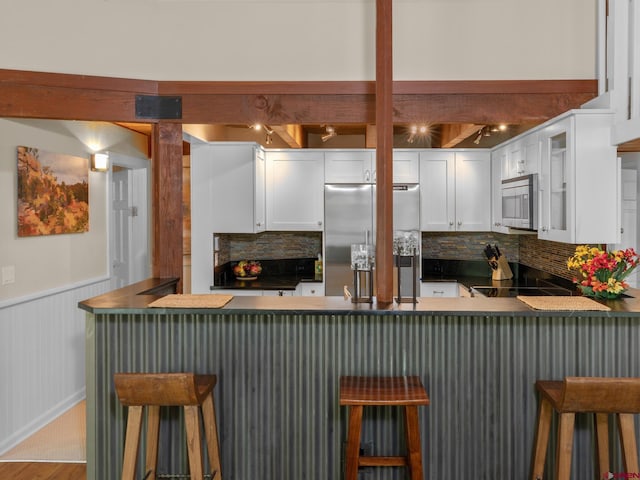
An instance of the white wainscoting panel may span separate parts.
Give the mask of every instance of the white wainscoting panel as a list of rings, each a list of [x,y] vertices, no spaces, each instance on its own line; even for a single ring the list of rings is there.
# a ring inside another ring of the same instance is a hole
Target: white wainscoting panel
[[[109,279],[102,280],[80,286],[74,286],[68,289],[0,308],[0,455],[13,447],[84,398],[85,392],[85,312],[78,308],[78,302],[109,291]]]

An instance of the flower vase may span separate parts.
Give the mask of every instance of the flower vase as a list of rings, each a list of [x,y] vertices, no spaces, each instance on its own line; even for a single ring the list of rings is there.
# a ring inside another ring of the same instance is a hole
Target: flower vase
[[[626,290],[616,293],[605,291],[593,291],[592,287],[587,287],[579,286],[580,289],[583,295],[584,296],[598,300],[610,300],[619,299],[623,295]]]

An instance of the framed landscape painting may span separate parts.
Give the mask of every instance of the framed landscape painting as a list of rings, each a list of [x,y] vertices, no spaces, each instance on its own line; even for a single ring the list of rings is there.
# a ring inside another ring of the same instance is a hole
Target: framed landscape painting
[[[88,159],[62,154],[53,153],[31,147],[17,146],[18,186],[17,190],[18,202],[18,237],[87,232],[89,230]]]

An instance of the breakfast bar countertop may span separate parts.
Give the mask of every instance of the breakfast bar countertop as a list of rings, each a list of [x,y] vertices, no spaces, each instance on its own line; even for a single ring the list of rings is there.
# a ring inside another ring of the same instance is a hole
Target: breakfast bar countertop
[[[220,313],[239,310],[248,311],[296,311],[329,313],[350,311],[356,313],[366,313],[374,315],[399,314],[421,312],[428,314],[463,313],[467,312],[476,315],[483,313],[502,315],[515,313],[529,315],[543,316],[554,315],[553,311],[534,310],[516,298],[473,297],[439,298],[418,298],[418,303],[392,303],[388,305],[354,303],[341,297],[313,297],[291,296],[278,297],[264,296],[235,296],[230,302],[220,309]],[[173,291],[169,290],[176,287],[177,279],[153,278],[79,302],[79,307],[88,312],[96,314],[105,313],[143,313],[152,309],[160,313],[171,309],[149,307],[150,303]],[[618,300],[600,301],[612,310],[606,312],[597,312],[598,315],[610,315],[614,316],[640,313],[640,290],[630,289],[627,296]],[[204,309],[192,308],[180,308],[182,312],[194,312]],[[591,315],[591,311],[580,311],[581,315]],[[217,293],[224,293],[224,289],[220,289]]]

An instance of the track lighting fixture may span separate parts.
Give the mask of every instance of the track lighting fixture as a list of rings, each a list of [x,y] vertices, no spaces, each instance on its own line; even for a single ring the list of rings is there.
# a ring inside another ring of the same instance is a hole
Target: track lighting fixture
[[[483,134],[483,129],[480,129],[478,132],[476,139],[472,142],[477,145],[480,143],[480,142],[482,138]]]
[[[321,136],[322,143],[327,141],[333,137],[337,136],[337,133],[334,127],[327,125],[325,128],[325,134]]]

